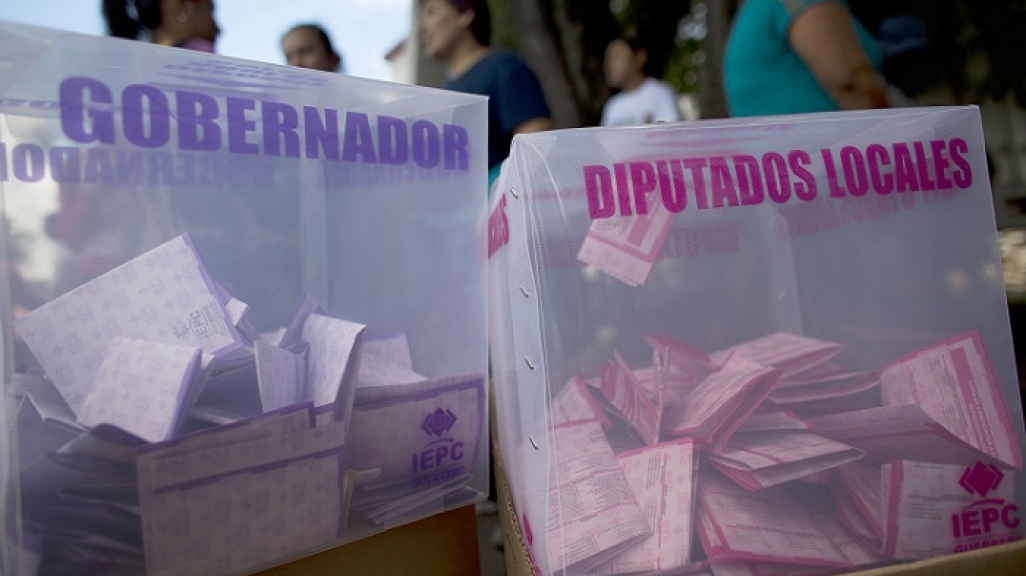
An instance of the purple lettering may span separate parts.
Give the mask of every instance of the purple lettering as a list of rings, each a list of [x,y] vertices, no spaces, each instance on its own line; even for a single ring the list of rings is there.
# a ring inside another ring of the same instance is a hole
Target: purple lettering
[[[50,150],[50,158],[51,176],[54,181],[64,183],[79,183],[81,180],[81,160],[80,149],[75,147],[55,147]]]
[[[383,164],[405,164],[408,160],[408,142],[405,122],[399,118],[387,116],[379,116],[377,126],[379,151],[378,160]]]
[[[333,109],[324,109],[324,121],[322,122],[318,109],[307,105],[304,109],[304,119],[306,154],[306,159],[320,159],[319,151],[323,151],[325,159],[338,161],[340,157],[338,123],[338,112]]]
[[[38,182],[42,180],[45,175],[46,170],[45,161],[45,154],[43,150],[40,146],[33,144],[19,144],[13,148],[12,157],[13,172],[16,179],[22,182]]]
[[[469,170],[469,155],[468,148],[470,139],[465,127],[459,125],[449,124],[444,124],[442,133],[444,154],[444,168],[465,171]]]
[[[297,159],[300,155],[300,138],[297,130],[299,123],[298,113],[296,109],[287,104],[271,101],[261,101],[261,113],[263,136],[264,155],[279,157],[283,155],[281,145],[284,141],[284,156]]]
[[[221,133],[216,121],[218,117],[218,106],[216,100],[207,94],[185,91],[181,91],[176,93],[176,100],[178,124],[178,147],[183,150],[212,151],[218,150],[221,146]]]
[[[61,124],[64,134],[73,141],[83,144],[97,142],[111,144],[115,141],[114,115],[112,110],[86,109],[86,96],[88,92],[90,102],[105,104],[113,104],[113,96],[109,88],[100,81],[85,77],[69,77],[62,82],[59,89]]]
[[[155,87],[141,84],[126,86],[122,94],[122,105],[125,138],[131,143],[141,148],[158,148],[167,145],[170,140],[170,128],[171,120],[168,100],[165,94]]]
[[[419,463],[420,467],[420,470],[428,470],[433,468],[436,466],[436,462],[434,460],[434,452],[430,449],[426,449],[428,450],[423,450],[420,454],[420,459]]]
[[[412,127],[412,148],[414,160],[417,165],[423,168],[434,168],[439,164],[441,155],[440,148],[440,138],[437,126],[431,122],[424,120],[417,120]],[[373,162],[373,158],[369,161]]]
[[[247,141],[247,134],[256,130],[256,121],[247,118],[247,112],[255,110],[256,104],[254,100],[235,97],[227,97],[226,102],[227,117],[228,147],[230,152],[253,155],[259,152],[258,145]]]
[[[89,148],[86,153],[85,162],[83,172],[83,182],[86,184],[114,184],[114,170],[110,158],[106,149],[94,148]],[[118,172],[119,176],[123,176],[124,172]],[[141,164],[138,170],[141,173]]]

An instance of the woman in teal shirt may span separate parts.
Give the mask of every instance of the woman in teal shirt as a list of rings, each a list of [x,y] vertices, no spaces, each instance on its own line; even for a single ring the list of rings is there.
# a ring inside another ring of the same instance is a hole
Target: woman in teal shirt
[[[829,111],[845,109],[860,109],[886,106],[886,86],[880,73],[881,52],[875,40],[853,17],[846,2],[839,0],[745,0],[734,20],[724,59],[724,85],[731,116],[747,116]]]

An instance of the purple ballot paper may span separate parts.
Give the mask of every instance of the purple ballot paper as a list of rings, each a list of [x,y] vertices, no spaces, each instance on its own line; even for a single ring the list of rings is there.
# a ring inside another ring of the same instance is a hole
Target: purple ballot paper
[[[187,236],[181,235],[89,282],[70,291],[16,320],[14,326],[73,411],[79,412],[111,342],[116,336],[196,347],[216,355],[225,354],[237,348],[243,341],[223,305],[220,288],[211,280]]]

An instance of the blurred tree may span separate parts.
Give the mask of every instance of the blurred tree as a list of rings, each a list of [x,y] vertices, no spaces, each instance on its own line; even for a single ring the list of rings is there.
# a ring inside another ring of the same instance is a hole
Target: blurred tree
[[[886,18],[897,15],[910,15],[918,17],[923,22],[924,44],[902,53],[888,72],[890,81],[902,88],[909,96],[916,97],[930,90],[940,89],[950,93],[953,104],[980,103],[989,99],[1000,101],[1012,96],[1020,107],[1026,107],[1026,24],[1026,0],[993,0],[985,2],[970,0],[852,0],[852,10],[872,33],[879,34],[881,24]]]
[[[558,128],[598,124],[602,108],[611,93],[605,82],[602,66],[606,44],[623,30],[645,39],[650,55],[650,67],[656,76],[662,76],[666,70],[677,70],[679,44],[677,40],[679,25],[690,4],[689,0],[617,0],[598,2],[586,0],[489,0],[493,15],[493,43],[515,51],[525,58],[539,76]],[[682,80],[672,80],[672,84],[682,89]]]

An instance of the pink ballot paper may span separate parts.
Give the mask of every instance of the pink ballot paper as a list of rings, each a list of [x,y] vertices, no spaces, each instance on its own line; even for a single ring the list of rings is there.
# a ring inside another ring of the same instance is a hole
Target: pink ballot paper
[[[852,530],[868,539],[878,541],[884,537],[881,479],[881,468],[877,465],[856,462],[839,467],[834,472],[835,483],[831,485],[842,519],[846,519]]]
[[[663,403],[668,406],[673,406],[683,402],[691,390],[718,368],[704,351],[665,334],[654,334],[646,337],[646,341],[651,345],[656,355],[655,365],[662,367],[665,386],[663,392]]]
[[[958,466],[905,461],[897,461],[883,466],[882,477],[885,518],[884,554],[899,559],[923,558],[992,546],[1021,539],[1020,515],[1014,499],[1015,478],[1012,473],[980,462],[970,466]]]
[[[778,332],[739,344],[711,355],[712,362],[721,365],[732,352],[739,354],[750,361],[782,370],[781,378],[786,379],[813,368],[830,359],[843,350],[843,345],[806,336],[782,332]]]
[[[953,337],[900,359],[884,369],[881,374],[883,401],[885,406],[916,404],[946,431],[1000,463],[1016,470],[1023,468],[1023,456],[1017,433],[1012,424],[1008,407],[1000,385],[996,378],[991,359],[979,332],[973,330]]]
[[[715,566],[717,562],[734,560],[846,568],[853,566],[798,499],[783,486],[751,493],[717,473],[701,473],[698,486],[699,516],[697,528],[706,553]]]
[[[986,453],[967,443],[939,424],[918,405],[906,404],[809,418],[817,433],[863,450],[868,458],[879,463],[904,459],[953,464],[962,464],[990,457]]]
[[[707,454],[708,461],[728,477],[749,490],[758,490],[800,478],[860,459],[864,455],[860,450],[807,431],[766,431],[735,434],[726,447],[713,447]]]
[[[651,446],[617,456],[628,483],[648,519],[653,532],[651,536],[620,554],[596,570],[595,574],[625,574],[646,571],[663,571],[678,570],[690,564],[696,476],[698,461],[694,446],[690,438]]]
[[[750,361],[739,355],[731,355],[721,369],[712,373],[692,389],[680,405],[668,409],[663,422],[663,432],[672,437],[691,436],[700,444],[725,443],[729,437],[758,406],[771,390],[777,379],[779,371]]]
[[[658,384],[655,385],[657,397],[653,399],[647,388],[640,382],[635,374],[619,354],[614,352],[614,358],[603,371],[601,379],[601,392],[622,419],[627,422],[643,443],[649,445],[657,443],[659,439],[662,410]]]
[[[118,336],[201,348],[204,352],[221,355],[238,348],[243,342],[220,298],[222,291],[210,278],[187,236],[181,235],[74,289],[14,321],[14,327],[74,412],[79,411],[113,338]]]
[[[644,284],[661,249],[675,214],[667,210],[661,201],[657,201],[654,190],[648,194],[652,197],[643,210],[639,207],[637,213],[630,209],[617,216],[610,197],[608,207],[613,208],[612,217],[594,220],[577,255],[581,262],[592,266],[631,286],[638,286]],[[617,179],[629,177],[618,168]]]
[[[828,374],[810,374],[818,369],[813,369],[786,380],[782,378],[768,398],[772,402],[778,405],[798,403],[835,398],[841,398],[864,392],[879,385],[879,374],[872,372],[859,372],[839,371]]]
[[[116,337],[111,342],[99,370],[81,407],[78,420],[82,425],[91,427],[103,423],[110,423],[151,442],[166,440],[172,436],[189,407],[184,405],[193,395],[190,389],[202,383],[197,381],[201,348]]]
[[[608,431],[613,425],[593,394],[591,387],[587,386],[580,376],[575,375],[570,380],[560,391],[552,401],[550,409],[552,424],[556,425],[585,420],[595,419],[601,423],[603,430]]]
[[[547,535],[550,573],[565,570],[567,574],[586,574],[651,535],[652,530],[598,422],[593,420],[565,424],[552,428],[552,437],[556,455],[549,467],[549,507],[547,523]]]

